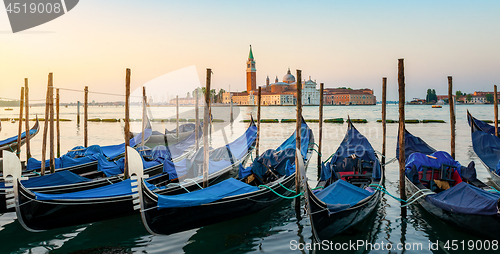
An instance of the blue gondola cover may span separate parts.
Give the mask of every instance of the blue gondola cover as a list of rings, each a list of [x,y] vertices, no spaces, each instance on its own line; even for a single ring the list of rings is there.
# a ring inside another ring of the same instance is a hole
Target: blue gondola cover
[[[412,153],[408,158],[406,162],[405,169],[405,174],[410,174],[413,166],[415,166],[420,173],[423,169],[422,166],[427,166],[433,168],[440,169],[442,164],[445,164],[455,166],[460,175],[461,166],[459,162],[454,160],[451,155],[446,152],[442,151],[438,151],[428,155],[421,153]],[[430,156],[435,157],[436,159],[429,157]]]
[[[342,180],[337,180],[326,188],[318,192],[316,195],[319,199],[327,204],[329,210],[329,214],[335,213],[346,209],[355,205],[365,198],[369,197],[372,193],[364,189],[362,189]]]
[[[428,155],[432,154],[433,153],[437,151],[434,148],[430,146],[424,141],[419,137],[417,137],[405,130],[405,159],[407,160],[410,155],[416,152],[418,153],[422,153]],[[396,158],[399,159],[399,134],[397,137],[398,140],[396,150]]]
[[[491,193],[469,184],[462,182],[453,187],[437,194],[430,195],[426,197],[427,201],[447,211],[465,214],[488,215],[498,215],[499,211],[497,205],[500,198],[500,193]]]
[[[158,195],[158,209],[181,207],[188,207],[201,205],[216,201],[221,199],[225,197],[238,195],[255,191],[259,190],[259,188],[254,186],[249,185],[233,178],[230,178],[226,180],[219,183],[197,191],[178,195]]]

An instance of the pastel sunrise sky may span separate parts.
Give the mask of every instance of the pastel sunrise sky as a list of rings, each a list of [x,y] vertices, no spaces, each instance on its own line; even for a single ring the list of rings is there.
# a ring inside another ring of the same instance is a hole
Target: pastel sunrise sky
[[[302,69],[303,78],[309,77],[330,87],[372,88],[380,101],[382,76],[388,77],[388,100],[397,100],[397,58],[405,58],[407,100],[417,97],[424,98],[427,88],[433,88],[440,94],[447,94],[447,76],[452,75],[455,89],[470,93],[479,90],[493,90],[493,85],[500,85],[500,1],[256,1],[175,1],[153,0],[142,1],[122,0],[81,0],[75,8],[61,17],[32,29],[13,34],[5,11],[0,11],[0,98],[19,98],[19,88],[24,84],[24,78],[29,78],[31,99],[44,99],[48,72],[54,72],[54,86],[82,90],[87,84],[90,91],[124,94],[125,68],[132,68],[132,90],[160,76],[187,68],[186,75],[197,75],[201,85],[205,85],[206,67],[213,70],[212,87],[245,91],[245,64],[251,43],[256,62],[258,85],[264,85],[267,74],[273,81],[276,75],[281,80],[289,67],[295,76],[295,69]],[[172,81],[164,86],[168,97],[183,96],[192,89]],[[75,92],[63,92],[61,102],[73,102],[83,99],[83,94]],[[123,100],[117,97],[92,94],[89,100],[102,101]]]

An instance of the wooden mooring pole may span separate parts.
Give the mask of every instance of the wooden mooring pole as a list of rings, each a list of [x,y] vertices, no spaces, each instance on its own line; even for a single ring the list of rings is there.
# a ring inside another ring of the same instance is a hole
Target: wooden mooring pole
[[[142,112],[142,128],[141,135],[141,146],[145,146],[145,131],[147,123],[146,116],[147,111],[146,110],[146,88],[147,87],[143,86],[143,90],[142,107],[143,105]]]
[[[297,70],[297,106],[296,129],[296,149],[301,152],[301,137],[302,115],[302,85],[301,70]],[[295,180],[296,194],[300,193],[300,175],[298,167],[298,157],[296,153],[295,160],[295,168],[296,166],[295,175],[296,173]],[[295,208],[296,216],[300,218],[300,195],[295,200]]]
[[[130,81],[131,71],[128,67],[126,70],[126,86],[125,107],[125,124],[124,128],[125,148],[125,152],[124,173],[124,179],[128,179],[129,175],[128,159],[128,155],[127,148],[130,144],[130,140],[129,136],[130,132],[130,120],[129,111],[130,89]]]
[[[56,89],[56,130],[57,148],[57,158],[61,157],[60,156],[60,104],[59,89]]]
[[[203,170],[203,188],[208,187],[208,182],[209,160],[209,153],[208,128],[210,124],[210,96],[211,76],[212,72],[211,69],[207,68],[206,77],[205,101],[204,115],[203,126],[203,149],[204,153]]]
[[[231,91],[229,91],[230,103],[230,123],[233,123],[234,122],[233,111],[233,102],[232,95]]]
[[[87,124],[88,118],[88,86],[85,86],[84,93],[85,91],[84,106],[84,147],[88,147],[88,128]],[[126,152],[126,149],[125,150]]]
[[[41,172],[40,172],[42,176],[45,175],[45,165],[46,155],[47,135],[48,130],[49,110],[49,106],[50,86],[50,82],[51,74],[49,74],[49,79],[47,87],[46,98],[45,112],[44,125],[43,135],[42,144],[42,153],[41,168]]]
[[[30,142],[30,137],[29,132],[30,128],[29,123],[29,95],[28,80],[29,79],[25,78],[25,117],[26,119],[25,124],[25,128],[27,133],[26,138],[26,159],[27,161],[30,157],[31,159]]]
[[[318,155],[317,178],[320,179],[322,167],[322,134],[323,114],[323,103],[324,83],[320,83],[320,92],[319,111],[319,132]]]
[[[24,96],[25,92],[24,91],[24,87],[21,87],[20,104],[19,117],[18,130],[17,147],[17,151],[16,153],[19,158],[20,158],[21,148],[21,139],[23,118],[23,112],[24,108],[23,106],[24,100]],[[29,136],[29,129],[26,130],[26,135]],[[27,118],[26,121],[29,121]]]
[[[383,76],[382,81],[382,124],[383,134],[382,153],[382,168],[384,176],[385,176],[385,172],[386,154],[386,104],[387,84],[387,78]]]
[[[49,73],[50,90],[49,107],[50,113],[49,111],[50,117],[50,127],[49,125],[50,131],[50,138],[49,142],[50,150],[50,164],[49,162],[50,168],[50,172],[53,173],[55,172],[55,155],[54,150],[55,146],[55,142],[54,115],[54,97],[53,78],[53,74]]]
[[[260,134],[260,130],[261,112],[261,88],[259,85],[258,92],[258,98],[257,119],[257,128],[256,147],[256,158],[260,157],[259,156],[259,152]]]
[[[77,101],[77,123],[79,126],[80,122],[80,101]]]
[[[398,72],[399,110],[399,163],[399,184],[400,198],[406,201],[405,180],[405,138],[405,113],[404,109],[405,99],[405,87],[404,64],[404,59],[398,59]],[[401,213],[402,217],[406,217],[406,207],[401,207]],[[403,201],[400,203],[404,204]]]
[[[494,113],[495,121],[494,119],[495,127],[495,134],[498,138],[498,98],[497,89],[497,85],[494,85]]]
[[[198,150],[199,146],[199,128],[200,124],[199,119],[199,88],[196,88],[195,93],[195,137],[195,143],[196,151]]]
[[[452,90],[453,92],[452,83],[452,76],[448,76],[448,98],[450,110],[450,118],[451,138],[451,155],[454,160],[455,158],[455,133],[456,135],[455,124],[456,122],[454,108],[454,104]]]
[[[178,140],[179,136],[179,98],[177,94],[176,96],[176,137]]]

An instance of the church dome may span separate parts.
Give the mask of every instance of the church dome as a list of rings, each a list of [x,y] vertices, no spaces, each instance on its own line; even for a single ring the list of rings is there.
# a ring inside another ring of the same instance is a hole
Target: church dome
[[[283,78],[283,82],[287,83],[291,83],[295,82],[295,78],[291,73],[289,68],[287,73]]]

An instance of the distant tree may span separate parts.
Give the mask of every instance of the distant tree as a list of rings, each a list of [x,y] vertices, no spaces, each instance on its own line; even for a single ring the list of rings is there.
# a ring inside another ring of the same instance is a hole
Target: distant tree
[[[446,103],[444,104],[449,104],[449,99],[444,99],[442,100]]]
[[[190,92],[187,92],[186,98],[190,98]]]
[[[485,97],[486,101],[487,101],[491,103],[493,103],[494,99],[494,95],[492,94],[486,94]]]
[[[456,100],[459,100],[461,97],[466,95],[467,94],[463,93],[459,90],[457,91],[456,92]]]
[[[429,89],[427,90],[426,101],[428,103],[435,102],[437,101],[437,97],[436,93],[434,89]]]
[[[466,96],[466,100],[470,102],[472,98],[472,95],[471,94],[467,94]]]

